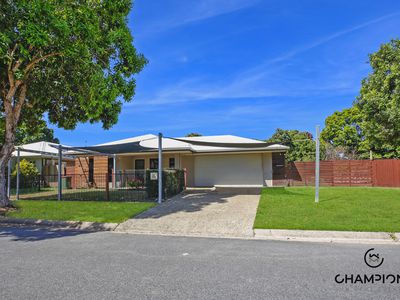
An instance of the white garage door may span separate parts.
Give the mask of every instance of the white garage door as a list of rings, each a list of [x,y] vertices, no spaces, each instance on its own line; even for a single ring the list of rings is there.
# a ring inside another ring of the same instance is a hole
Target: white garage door
[[[263,185],[262,159],[260,154],[232,155],[213,155],[195,156],[194,176],[195,186],[233,185]]]

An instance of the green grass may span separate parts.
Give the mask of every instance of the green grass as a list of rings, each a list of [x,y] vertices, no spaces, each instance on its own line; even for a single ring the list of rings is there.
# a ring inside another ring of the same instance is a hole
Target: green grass
[[[18,218],[40,219],[51,220],[74,221],[105,222],[120,223],[154,206],[156,203],[144,202],[104,202],[82,201],[59,201],[24,200],[20,200],[13,203],[17,205],[18,209],[19,210],[7,213],[7,217]]]
[[[255,221],[254,228],[275,229],[329,230],[348,231],[371,231],[400,232],[400,189],[357,187],[324,187],[320,189],[320,203],[314,203],[314,188],[308,187],[293,187],[289,188],[267,188],[263,189]]]

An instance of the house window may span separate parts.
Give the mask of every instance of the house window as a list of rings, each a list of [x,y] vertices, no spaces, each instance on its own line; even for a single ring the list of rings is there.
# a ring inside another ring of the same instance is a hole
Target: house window
[[[150,169],[158,169],[158,159],[150,159]]]
[[[144,170],[145,168],[145,160],[143,159],[136,159],[135,162],[135,170]]]
[[[173,158],[169,158],[169,167],[170,169],[174,169],[175,167],[175,158],[171,157]]]

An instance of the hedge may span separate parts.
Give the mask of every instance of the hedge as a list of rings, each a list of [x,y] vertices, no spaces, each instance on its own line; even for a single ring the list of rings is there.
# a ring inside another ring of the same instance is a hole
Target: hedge
[[[184,187],[184,170],[164,170],[162,174],[163,178],[163,199],[171,197],[183,191]],[[153,170],[146,170],[146,188],[149,198],[158,198],[158,180],[151,180],[150,174],[158,171]]]

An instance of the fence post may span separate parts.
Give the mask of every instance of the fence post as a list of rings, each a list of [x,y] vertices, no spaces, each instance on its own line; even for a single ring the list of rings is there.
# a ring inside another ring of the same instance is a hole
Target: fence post
[[[21,149],[17,148],[17,170],[16,187],[16,200],[19,200],[19,193],[20,177],[20,150]]]
[[[116,164],[116,154],[114,154],[113,157],[113,165],[112,180],[112,186],[114,190],[116,187],[116,177],[115,179],[116,173],[116,169],[117,171]]]
[[[7,184],[7,196],[9,200],[11,193],[11,157],[8,162],[7,181],[8,179]]]
[[[62,197],[62,177],[61,179],[62,173],[62,148],[61,144],[59,144],[58,149],[58,201],[60,201]]]
[[[105,190],[106,194],[106,201],[109,201],[110,200],[109,193],[109,177],[107,173],[106,175],[105,183],[106,185],[106,192]]]
[[[318,124],[316,127],[316,159],[315,178],[315,202],[319,202],[319,185],[320,167],[320,143],[319,139],[320,133],[320,128]]]

